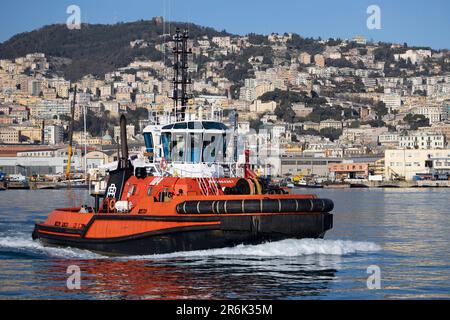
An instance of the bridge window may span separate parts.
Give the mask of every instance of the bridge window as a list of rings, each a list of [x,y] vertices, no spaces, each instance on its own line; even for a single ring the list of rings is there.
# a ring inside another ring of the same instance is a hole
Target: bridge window
[[[206,133],[204,137],[203,148],[203,162],[207,163],[216,162],[223,162],[223,151],[224,147],[223,140],[223,136],[220,134],[210,134]]]
[[[212,130],[210,129],[217,130],[226,130],[228,129],[224,124],[216,122],[203,122],[203,127],[207,130]]]
[[[170,124],[170,125],[165,126],[161,129],[165,130],[169,130],[173,128],[174,124]]]
[[[192,130],[196,129],[197,130],[203,130],[203,126],[201,122],[189,122],[188,125],[188,129]]]
[[[189,136],[190,140],[188,145],[187,158],[187,162],[190,163],[200,163],[201,159],[202,143],[202,134],[200,133],[191,133]]]
[[[187,123],[178,123],[174,125],[173,129],[187,129]]]
[[[153,156],[150,156],[149,159],[151,161],[153,161],[154,157],[154,150],[153,135],[150,133],[145,133],[144,136],[146,148],[146,152],[152,155],[153,153]]]
[[[225,161],[227,156],[227,143],[226,134],[223,134],[222,138],[223,140],[223,152],[222,157],[223,159],[221,160]]]
[[[163,148],[164,157],[168,160],[172,159],[171,158],[172,143],[171,142],[171,133],[164,133],[161,135],[161,139]]]
[[[177,162],[184,162],[185,160],[185,144],[186,142],[185,133],[174,133],[173,135],[173,139],[172,143],[173,143],[172,157],[172,161]]]

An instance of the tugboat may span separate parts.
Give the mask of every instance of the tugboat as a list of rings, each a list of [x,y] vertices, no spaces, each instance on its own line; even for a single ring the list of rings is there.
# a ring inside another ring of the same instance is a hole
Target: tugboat
[[[210,119],[204,119],[204,115],[189,112],[187,61],[188,53],[187,47],[188,33],[177,30],[174,40],[174,109],[160,117],[155,117],[153,124],[144,129],[146,153],[144,158],[130,161],[128,152],[125,115],[120,118],[121,135],[120,140],[121,155],[116,169],[109,173],[105,195],[95,195],[95,207],[57,209],[50,214],[46,221],[35,225],[33,239],[49,246],[59,246],[85,249],[109,256],[125,256],[163,254],[175,252],[231,247],[241,244],[255,244],[292,238],[322,238],[333,225],[333,201],[326,199],[320,199],[313,195],[292,195],[277,187],[271,186],[267,179],[260,178],[249,168],[249,152],[245,151],[246,163],[242,168],[238,166],[229,146],[231,130],[212,113]]]

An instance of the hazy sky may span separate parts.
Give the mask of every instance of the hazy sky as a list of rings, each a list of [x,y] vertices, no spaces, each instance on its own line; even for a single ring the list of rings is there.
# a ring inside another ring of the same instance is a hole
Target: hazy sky
[[[0,43],[18,33],[32,30],[48,24],[57,23],[65,23],[68,17],[66,10],[69,5],[74,4],[80,6],[82,22],[95,23],[111,23],[132,21],[151,18],[158,15],[165,16],[167,20],[187,21],[239,34],[254,32],[267,34],[273,32],[294,32],[307,36],[327,38],[331,37],[350,38],[359,33],[374,41],[406,42],[410,45],[430,46],[436,49],[450,48],[450,1],[446,0],[308,0],[145,0],[26,0],[19,1],[2,0],[0,6]],[[381,30],[368,30],[366,22],[369,16],[366,12],[368,5],[378,5],[381,10]]]

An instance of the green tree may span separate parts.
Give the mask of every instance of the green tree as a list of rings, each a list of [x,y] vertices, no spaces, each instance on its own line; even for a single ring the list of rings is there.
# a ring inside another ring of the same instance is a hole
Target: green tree
[[[140,120],[147,120],[149,115],[148,110],[144,108],[138,108],[135,110],[129,110],[127,114],[127,118],[128,122],[132,124],[137,128],[139,128],[139,124]]]
[[[270,43],[267,36],[257,34],[253,33],[250,33],[248,36],[248,42],[254,45],[269,45]]]
[[[256,131],[257,132],[259,132],[259,130],[263,125],[262,120],[261,122],[261,118],[257,117],[259,118],[253,119],[250,121],[250,128]]]
[[[416,130],[421,127],[428,127],[430,126],[430,122],[429,119],[422,115],[415,115],[409,114],[405,116],[404,121],[409,125],[411,130]]]
[[[283,120],[285,122],[289,123],[293,123],[295,119],[295,113],[293,110],[291,105],[288,100],[284,100],[279,104],[275,110],[275,113],[279,119]]]
[[[342,134],[342,130],[337,129],[333,128],[325,128],[321,130],[320,131],[320,135],[324,137],[329,139],[334,142],[335,141],[339,139]]]
[[[316,40],[312,38],[304,38],[297,34],[293,34],[291,39],[287,42],[288,47],[295,49],[302,52],[306,52],[312,55],[318,54],[323,52],[325,48],[325,46]]]
[[[386,127],[386,123],[383,120],[379,119],[377,120],[372,120],[365,122],[362,123],[362,125],[369,125],[374,128]]]
[[[385,103],[381,101],[380,101],[374,106],[374,110],[378,117],[380,117],[380,118],[388,114],[388,108],[387,108]]]
[[[0,44],[0,59],[13,59],[34,52],[42,52],[51,58],[52,71],[61,71],[68,80],[78,80],[88,73],[97,76],[101,76],[118,68],[127,66],[131,62],[137,59],[142,59],[156,61],[163,61],[164,54],[155,48],[166,40],[162,37],[164,25],[158,24],[153,21],[138,21],[127,23],[120,23],[112,25],[90,24],[84,24],[80,30],[70,30],[63,24],[54,24],[29,32],[19,34]],[[173,23],[173,29],[178,27],[182,29],[189,28],[191,38],[195,40],[203,36],[211,37],[229,35],[224,32],[219,32],[211,28],[206,28],[193,24]],[[136,39],[142,39],[150,44],[147,48],[132,48],[129,42]],[[63,61],[54,58],[68,58]]]
[[[254,77],[251,71],[252,70],[252,66],[248,63],[242,64],[244,65],[239,65],[232,63],[228,63],[225,67],[222,72],[222,75],[229,80],[237,84],[243,84],[244,80],[245,79]]]
[[[103,116],[99,117],[92,111],[88,109],[86,117],[86,130],[93,136],[100,136],[111,127],[118,124],[118,119],[111,117],[109,111],[105,111]],[[82,117],[79,121],[74,121],[74,131],[84,131],[84,120]],[[70,120],[70,117],[64,117],[65,120]]]
[[[360,121],[355,121],[351,122],[351,123],[349,127],[352,128],[359,128],[360,126]]]
[[[230,90],[230,92],[232,99],[238,100],[240,95],[240,89],[239,85],[232,85],[229,90]]]

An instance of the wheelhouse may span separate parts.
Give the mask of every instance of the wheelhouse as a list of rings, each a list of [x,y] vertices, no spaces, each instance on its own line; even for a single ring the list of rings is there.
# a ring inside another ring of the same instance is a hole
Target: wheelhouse
[[[203,163],[222,163],[226,161],[227,155],[227,136],[230,132],[228,127],[224,123],[213,121],[188,121],[184,122],[179,122],[163,126],[159,130],[151,129],[145,131],[144,133],[146,148],[150,161],[156,161],[160,158],[172,163],[198,164]],[[159,151],[155,146],[160,146]]]

